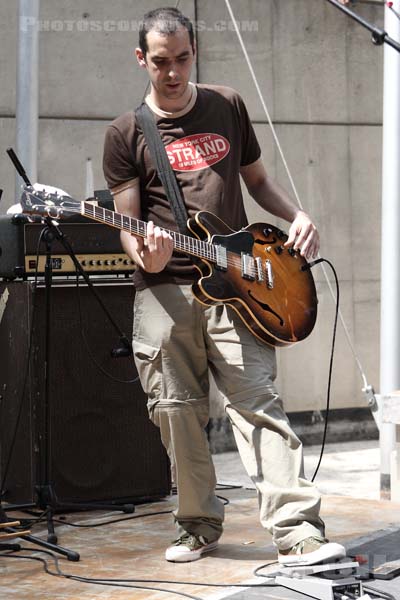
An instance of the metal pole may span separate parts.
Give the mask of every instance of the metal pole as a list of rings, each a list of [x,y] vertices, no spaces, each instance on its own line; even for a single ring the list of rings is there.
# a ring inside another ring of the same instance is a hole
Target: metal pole
[[[400,54],[385,44],[384,51],[384,87],[383,110],[382,205],[381,280],[380,382],[380,396],[386,395],[400,388],[400,220]],[[390,499],[390,456],[396,445],[395,425],[388,423],[380,423],[381,480],[380,486],[382,499]],[[385,28],[388,34],[396,40],[400,41],[400,21],[394,12],[385,5]],[[392,7],[400,13],[400,0],[395,0]]]
[[[31,182],[37,182],[38,127],[38,93],[39,87],[38,83],[39,41],[39,8],[40,0],[19,0],[18,52],[17,73],[16,116],[16,152]],[[22,180],[17,173],[16,178],[16,203],[20,200]]]

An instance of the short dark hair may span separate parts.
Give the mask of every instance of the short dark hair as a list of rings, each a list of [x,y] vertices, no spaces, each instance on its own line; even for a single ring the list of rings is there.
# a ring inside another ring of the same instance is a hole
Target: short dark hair
[[[194,51],[194,33],[193,26],[190,20],[177,9],[173,7],[164,7],[155,9],[146,13],[140,26],[139,31],[139,46],[145,56],[148,50],[147,39],[147,33],[154,29],[163,34],[169,35],[175,33],[180,25],[181,26],[188,30],[191,47]]]

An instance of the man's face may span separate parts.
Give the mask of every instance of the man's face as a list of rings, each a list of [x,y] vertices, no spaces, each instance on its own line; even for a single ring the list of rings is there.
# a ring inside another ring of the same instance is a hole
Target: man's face
[[[166,101],[170,104],[181,99],[187,91],[190,74],[194,59],[194,53],[191,45],[188,31],[183,27],[179,27],[175,33],[167,35],[160,33],[154,29],[147,33],[148,52],[145,57],[140,49],[136,49],[136,55],[140,66],[147,69],[156,99],[161,103]]]

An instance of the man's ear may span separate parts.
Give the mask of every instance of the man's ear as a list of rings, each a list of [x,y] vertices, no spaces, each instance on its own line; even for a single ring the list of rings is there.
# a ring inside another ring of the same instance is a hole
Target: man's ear
[[[143,68],[147,68],[147,64],[145,58],[145,56],[140,48],[136,48],[135,51],[135,55],[138,62],[139,66]]]

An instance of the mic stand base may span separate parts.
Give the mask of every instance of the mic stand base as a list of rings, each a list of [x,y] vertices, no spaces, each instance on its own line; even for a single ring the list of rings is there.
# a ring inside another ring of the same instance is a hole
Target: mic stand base
[[[29,534],[23,534],[21,531],[21,535],[17,535],[17,537],[23,540],[37,545],[46,548],[47,550],[55,552],[64,556],[70,561],[76,562],[80,560],[80,556],[77,552],[70,550],[49,542],[47,542]],[[21,550],[20,544],[0,543],[0,550],[8,550],[17,551]],[[4,523],[8,523],[8,518],[2,507],[0,505],[0,522]],[[18,529],[11,527],[6,527],[2,529],[7,533],[14,534],[19,534]]]
[[[135,506],[132,504],[114,505],[116,504],[74,503],[67,503],[59,501],[52,485],[52,484],[34,486],[37,497],[37,506],[42,510],[46,512],[46,516],[48,533],[47,541],[52,544],[57,544],[57,536],[55,533],[53,518],[56,512],[74,511],[83,510],[112,510],[132,514],[135,510]]]

